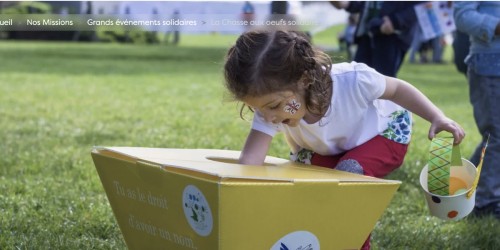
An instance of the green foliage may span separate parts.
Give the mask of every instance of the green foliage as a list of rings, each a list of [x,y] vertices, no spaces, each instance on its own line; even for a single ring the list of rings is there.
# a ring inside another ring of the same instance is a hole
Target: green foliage
[[[141,29],[134,29],[126,30],[123,28],[115,27],[111,30],[107,29],[102,29],[99,27],[96,31],[96,36],[99,41],[104,42],[116,42],[123,43],[146,44],[154,44],[160,42],[157,32],[146,31]]]
[[[0,13],[3,14],[46,14],[51,13],[52,9],[51,5],[47,3],[40,2],[34,1],[22,1],[24,2],[10,4],[11,6],[0,9]]]
[[[104,43],[0,42],[0,159],[0,249],[124,249],[125,245],[91,159],[90,152],[94,145],[178,148],[206,148],[240,150],[251,123],[240,120],[238,105],[230,100],[223,88],[222,67],[226,50],[236,36],[214,35],[183,35],[179,47],[152,45],[131,45]],[[373,232],[372,249],[499,249],[500,222],[492,218],[469,218],[456,222],[444,222],[429,216],[423,194],[418,183],[418,174],[426,161],[429,142],[427,138],[428,123],[415,116],[413,140],[403,166],[388,177],[404,182]],[[405,64],[399,76],[420,89],[452,118],[458,121],[469,133],[461,146],[464,157],[470,155],[479,139],[468,100],[468,90],[465,78],[457,72],[452,64],[436,65],[415,65]],[[288,157],[288,149],[282,135],[273,141],[269,154],[284,158]]]

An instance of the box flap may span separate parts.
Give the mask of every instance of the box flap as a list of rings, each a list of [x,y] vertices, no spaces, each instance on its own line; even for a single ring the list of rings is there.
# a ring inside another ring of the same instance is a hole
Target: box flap
[[[142,161],[157,165],[168,171],[170,169],[175,169],[198,172],[219,177],[223,181],[230,181],[236,179],[246,179],[294,182],[305,181],[351,183],[370,182],[385,183],[383,182],[399,183],[399,181],[384,180],[320,167],[301,164],[287,160],[270,156],[266,157],[264,166],[241,165],[237,163],[241,151],[205,149],[177,149],[155,148],[125,147],[95,147],[92,153],[104,153],[112,157],[130,161]]]

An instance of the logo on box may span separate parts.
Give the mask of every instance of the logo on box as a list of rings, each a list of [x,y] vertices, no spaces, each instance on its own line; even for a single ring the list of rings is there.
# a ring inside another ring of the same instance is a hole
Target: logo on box
[[[183,205],[184,213],[189,224],[194,231],[201,236],[207,236],[211,233],[213,226],[213,219],[211,210],[209,205],[205,197],[201,191],[197,187],[193,185],[187,185],[183,192],[183,199],[182,203]]]
[[[306,231],[296,231],[286,235],[277,241],[271,248],[271,250],[319,250],[320,246],[319,241],[315,235],[310,232]]]

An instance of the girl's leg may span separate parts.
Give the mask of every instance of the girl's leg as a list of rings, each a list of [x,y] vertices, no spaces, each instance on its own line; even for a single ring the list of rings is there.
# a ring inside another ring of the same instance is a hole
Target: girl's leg
[[[311,156],[311,164],[349,172],[354,173],[381,178],[385,176],[397,168],[402,164],[409,145],[397,143],[382,136],[377,136],[361,145],[343,154],[331,156],[325,156],[315,153]]]
[[[365,143],[347,152],[341,157],[335,169],[341,170],[362,169],[364,175],[380,178],[384,177],[402,165],[405,156],[409,145],[396,142],[379,135]]]

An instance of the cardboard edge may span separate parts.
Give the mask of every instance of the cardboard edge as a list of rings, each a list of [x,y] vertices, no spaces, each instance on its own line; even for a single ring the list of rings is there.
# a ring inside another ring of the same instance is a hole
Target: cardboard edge
[[[191,175],[194,173],[201,173],[201,175],[205,175],[205,179],[218,179],[226,181],[233,180],[243,181],[250,180],[262,182],[278,182],[293,183],[295,179],[283,178],[270,178],[248,177],[244,177],[232,175],[226,175],[214,174],[213,172],[200,170],[194,170],[188,167],[184,167],[183,164],[164,164],[149,160],[138,158],[134,156],[118,151],[108,147],[96,146],[92,148],[91,154],[97,154],[103,156],[134,163],[158,167],[165,171],[168,171],[184,175],[188,173]],[[181,163],[185,163],[189,166],[189,163],[199,163],[199,161],[193,160],[194,161],[182,160],[171,160]],[[272,167],[278,167],[273,164],[268,165]],[[232,164],[230,163],[219,162],[222,164]],[[196,175],[203,178],[200,174],[194,174]]]
[[[127,154],[116,150],[111,149],[113,148],[102,146],[94,146],[91,152],[94,154],[98,154],[110,156],[120,159],[129,161],[130,162],[134,162],[138,160],[138,158],[132,155]]]
[[[198,169],[196,171],[191,168],[185,167],[181,163],[187,163],[185,164],[194,163],[201,163],[198,161],[179,160],[178,163],[180,164],[175,164],[171,163],[167,164],[161,164],[161,167],[165,170],[167,169],[165,168],[181,169],[185,171],[192,172],[200,172],[205,174],[219,177],[223,181],[237,180],[242,181],[249,180],[273,182],[294,182],[295,179],[285,178],[275,178],[277,177],[269,178],[253,176],[245,176],[245,177],[228,174],[227,175],[215,174],[211,172]],[[253,166],[254,167],[270,167],[268,166]],[[246,165],[236,164],[242,166],[246,166]],[[228,163],[220,163],[223,164],[230,164]],[[271,167],[279,167],[277,166],[270,166]],[[253,167],[249,165],[248,165],[248,166]]]
[[[191,168],[182,165],[191,165],[188,163],[200,163],[200,160],[168,160],[172,163],[162,163],[136,157],[118,150],[120,147],[93,146],[92,154],[99,154],[125,161],[137,163],[141,162],[158,167],[166,171],[175,172],[181,174],[201,173],[201,175],[205,175],[207,179],[219,179],[226,182],[238,182],[250,180],[251,181],[277,183],[281,182],[286,183],[309,182],[337,182],[340,184],[369,183],[386,184],[396,184],[400,185],[402,181],[383,179],[344,172],[343,174],[345,178],[341,180],[337,179],[310,179],[278,178],[274,177],[270,178],[253,176],[240,176],[228,174],[223,175],[200,169],[195,170]],[[272,163],[261,166],[246,165],[227,162],[234,160],[226,156],[203,156],[208,161],[214,161],[209,158],[215,158],[224,161],[215,161],[225,165],[235,165],[249,167],[262,167],[269,168],[280,167],[300,169],[310,171],[327,173],[332,171],[332,169],[323,169],[322,167],[306,165],[306,164],[293,163],[284,159],[268,156],[273,161],[282,161],[280,164]],[[217,152],[222,150],[196,149],[198,151]],[[159,162],[166,159],[158,159]]]
[[[133,163],[137,162],[138,159],[132,156],[113,151],[108,149],[104,147],[94,147],[91,152],[92,155],[100,155],[108,157],[110,157],[121,160]]]
[[[358,185],[361,183],[371,185],[395,185],[399,186],[403,183],[401,181],[393,180],[388,180],[382,179],[382,181],[366,181],[366,180],[361,182],[357,181],[348,181],[340,182],[340,185]]]

